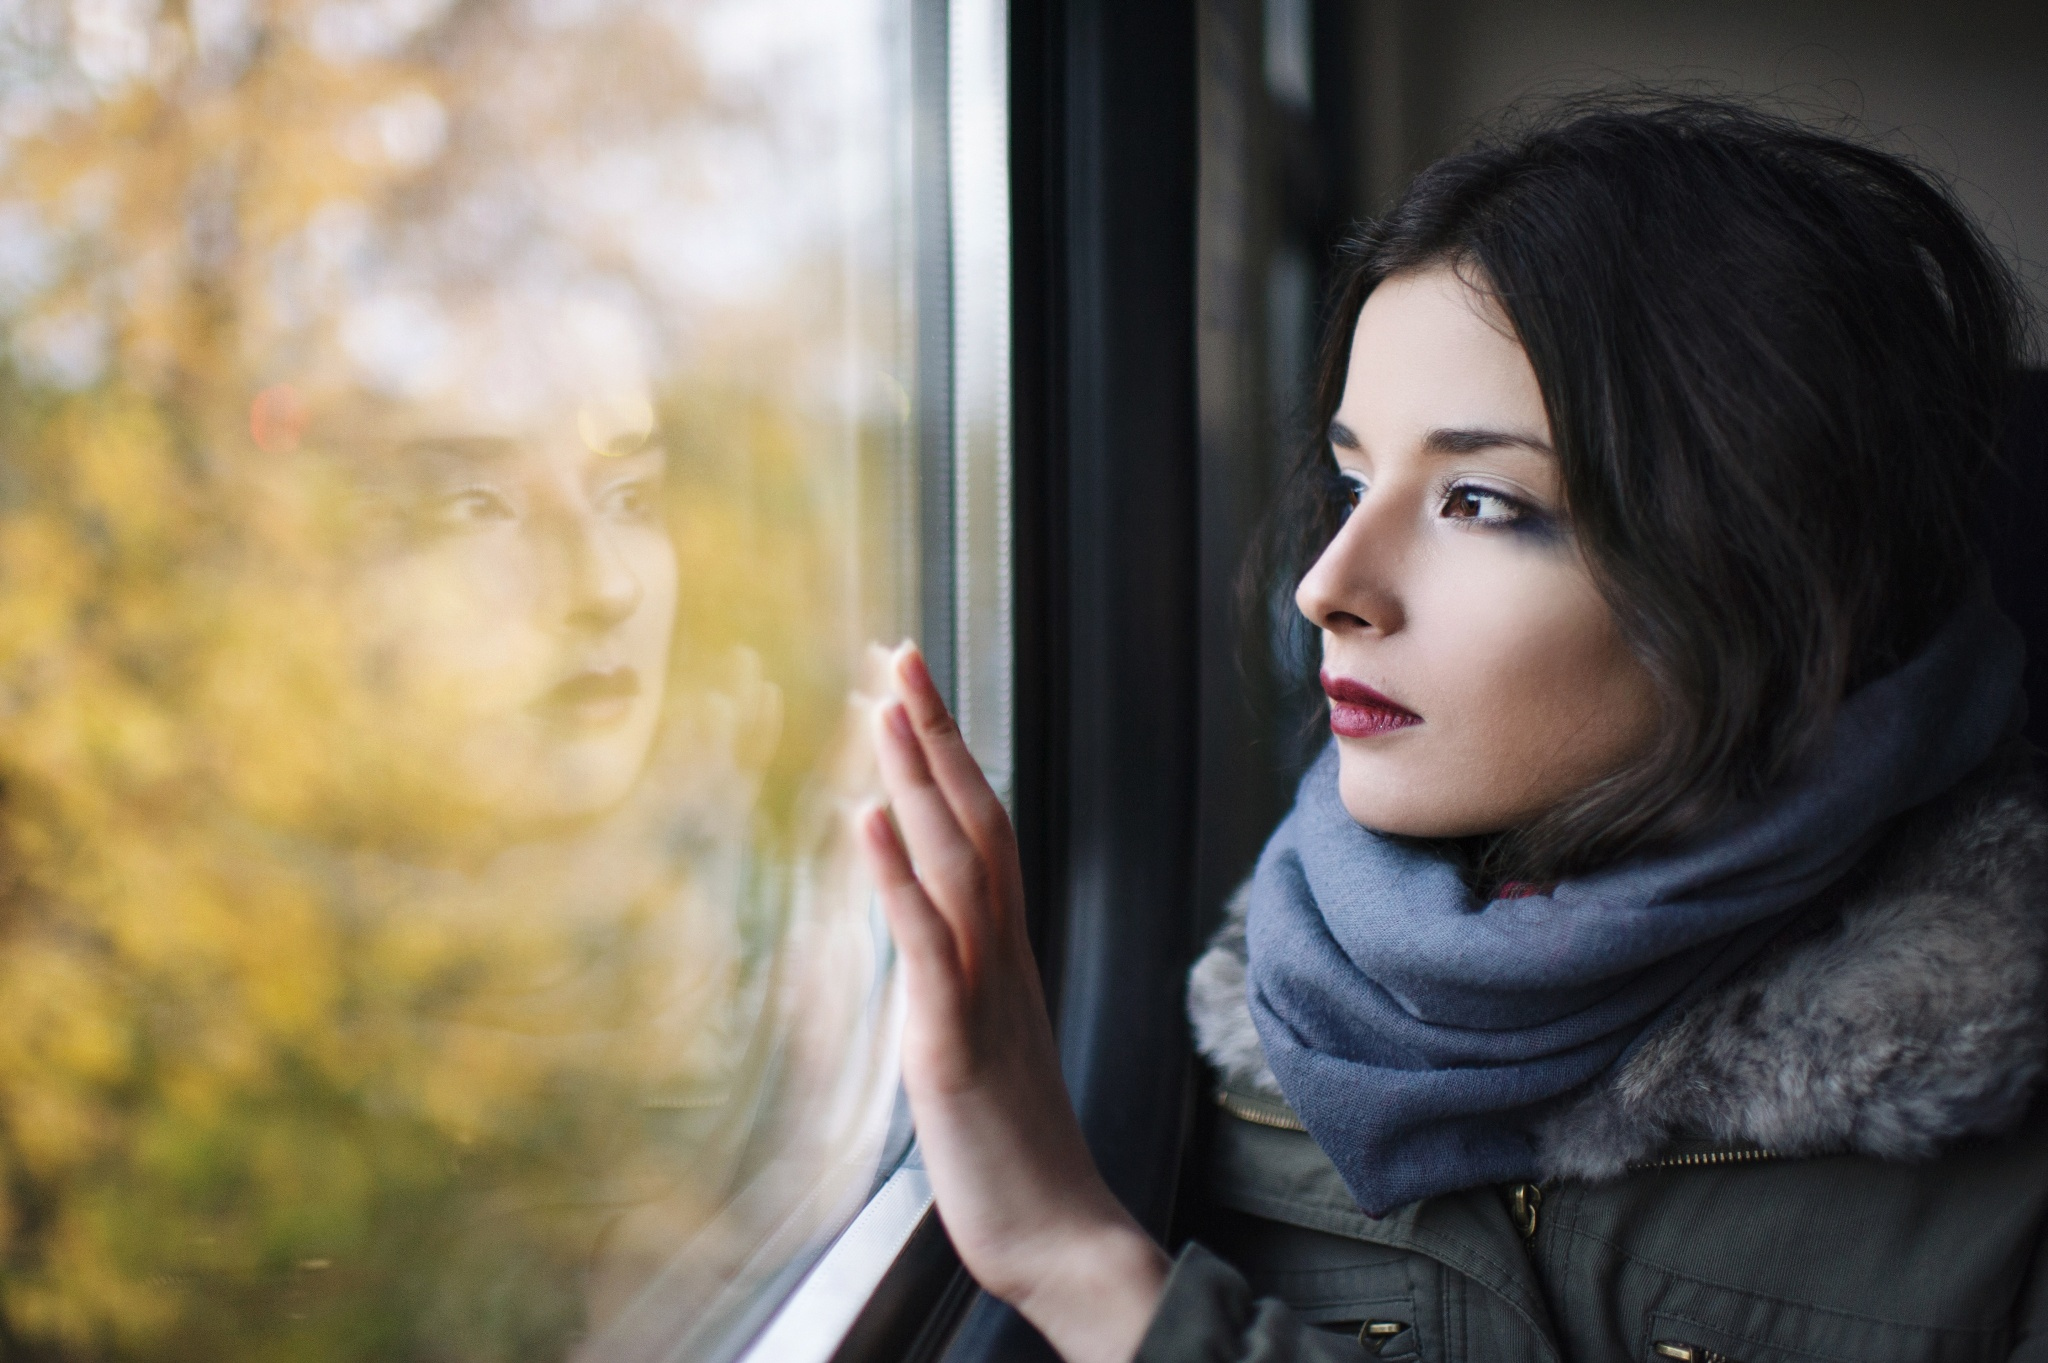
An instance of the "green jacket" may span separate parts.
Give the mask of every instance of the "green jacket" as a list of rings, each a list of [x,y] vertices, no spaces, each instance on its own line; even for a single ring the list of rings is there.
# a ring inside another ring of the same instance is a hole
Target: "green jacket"
[[[1541,1177],[1530,1185],[1473,1188],[1370,1218],[1356,1208],[1334,1168],[1280,1099],[1244,1010],[1241,905],[1194,974],[1189,999],[1199,1044],[1221,1074],[1219,1127],[1208,1151],[1203,1241],[1181,1254],[1139,1363],[1387,1358],[1505,1363],[1693,1360],[1697,1363],[1951,1363],[2048,1357],[2048,1104],[2032,1101],[2048,1043],[2048,818],[2021,770],[2008,767],[1905,819],[1863,864],[1753,965],[1648,1039],[1619,1070],[1561,1108],[1535,1133]]]

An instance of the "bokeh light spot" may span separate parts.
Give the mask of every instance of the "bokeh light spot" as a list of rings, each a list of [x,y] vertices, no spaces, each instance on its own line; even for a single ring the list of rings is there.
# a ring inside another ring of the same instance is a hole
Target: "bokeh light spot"
[[[651,404],[638,395],[615,395],[604,399],[585,403],[578,410],[578,429],[587,449],[602,456],[621,457],[637,452],[645,446],[653,433],[656,419]]]
[[[289,453],[297,449],[306,429],[310,415],[304,399],[292,384],[282,383],[266,388],[257,394],[250,406],[249,425],[251,437],[260,450],[273,454]]]

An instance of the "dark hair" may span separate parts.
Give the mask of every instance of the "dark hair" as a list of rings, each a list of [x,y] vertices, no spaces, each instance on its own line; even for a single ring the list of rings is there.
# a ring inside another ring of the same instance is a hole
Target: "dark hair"
[[[1663,709],[1659,738],[1644,759],[1481,851],[1484,874],[1545,879],[1602,864],[1683,835],[1779,780],[1814,747],[1844,695],[1915,653],[1982,570],[1973,538],[1978,487],[1992,459],[2025,316],[2018,284],[1944,186],[1897,156],[1728,101],[1635,96],[1579,100],[1514,133],[1436,162],[1347,247],[1318,367],[1310,437],[1277,520],[1288,583],[1297,581],[1337,527],[1326,431],[1342,396],[1353,328],[1368,294],[1390,274],[1448,263],[1498,302],[1527,352],[1544,398],[1575,533],[1624,636],[1654,679]]]

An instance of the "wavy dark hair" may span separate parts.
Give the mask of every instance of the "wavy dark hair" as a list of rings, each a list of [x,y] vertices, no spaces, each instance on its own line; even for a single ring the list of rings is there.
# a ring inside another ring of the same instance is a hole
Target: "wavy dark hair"
[[[2009,383],[2022,353],[2026,303],[2016,280],[1942,182],[1896,155],[1734,102],[1632,95],[1577,100],[1433,164],[1345,248],[1318,367],[1307,444],[1274,516],[1259,581],[1292,587],[1333,536],[1339,519],[1326,431],[1342,397],[1353,329],[1368,294],[1391,274],[1447,264],[1496,300],[1517,333],[1541,387],[1574,531],[1626,641],[1654,678],[1663,717],[1647,755],[1555,810],[1472,851],[1475,878],[1555,879],[1681,838],[1781,779],[1814,749],[1844,695],[1915,653],[1982,570],[1973,535],[1981,483],[1994,458]]]

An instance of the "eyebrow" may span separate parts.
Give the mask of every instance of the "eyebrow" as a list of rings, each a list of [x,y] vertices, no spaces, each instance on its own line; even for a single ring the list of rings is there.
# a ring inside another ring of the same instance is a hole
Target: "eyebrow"
[[[1422,445],[1425,452],[1441,455],[1467,454],[1490,448],[1511,447],[1527,449],[1554,458],[1555,452],[1546,440],[1527,434],[1483,428],[1433,428],[1424,436]],[[1331,445],[1357,451],[1363,444],[1347,425],[1334,420],[1329,424],[1328,435]]]
[[[423,465],[445,469],[484,467],[512,462],[528,447],[516,438],[497,436],[413,437],[400,443],[394,453]],[[602,457],[605,464],[668,463],[668,450],[658,438],[629,453]]]
[[[1423,441],[1425,451],[1438,454],[1464,454],[1490,448],[1505,447],[1523,448],[1547,456],[1554,456],[1554,450],[1545,439],[1527,434],[1489,429],[1437,428],[1428,432]]]
[[[510,438],[491,436],[430,436],[409,438],[399,442],[394,452],[401,458],[444,467],[455,466],[487,465],[507,462],[519,452],[519,444]]]

